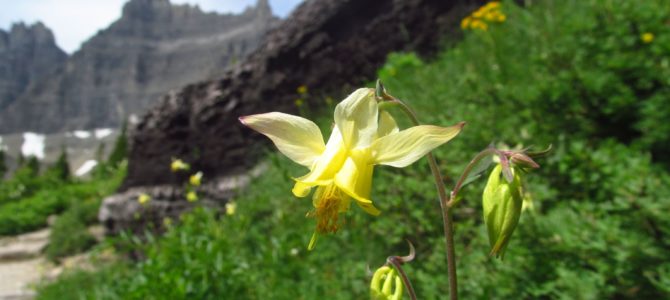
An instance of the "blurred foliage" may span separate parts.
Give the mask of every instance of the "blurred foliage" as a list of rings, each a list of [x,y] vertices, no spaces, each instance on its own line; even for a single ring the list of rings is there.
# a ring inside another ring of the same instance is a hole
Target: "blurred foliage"
[[[117,138],[110,154],[107,160],[108,165],[114,168],[118,167],[121,162],[127,158],[128,145],[127,126],[127,121],[124,121],[120,132]],[[99,147],[103,148],[97,151],[104,151],[104,145]]]
[[[67,156],[66,148],[63,146],[60,154],[55,163],[47,169],[46,173],[53,173],[53,176],[65,182],[69,180],[71,175],[70,170],[69,164]]]
[[[462,120],[469,122],[460,136],[435,152],[450,186],[472,156],[492,142],[542,147],[553,143],[554,149],[546,159],[537,161],[543,167],[528,175],[527,189],[535,208],[523,214],[502,262],[490,258],[486,231],[482,221],[481,196],[483,181],[477,181],[463,190],[463,199],[454,211],[460,290],[463,299],[660,299],[670,298],[670,218],[670,176],[666,154],[670,149],[670,106],[666,105],[670,94],[670,13],[666,1],[568,0],[535,2],[524,9],[506,1],[501,8],[507,20],[483,30],[467,31],[463,40],[430,62],[423,62],[412,54],[392,54],[379,73],[390,93],[409,102],[426,124],[450,125]],[[425,160],[405,169],[377,168],[372,195],[383,215],[375,218],[355,209],[346,214],[346,224],[338,234],[321,238],[314,252],[305,251],[315,222],[303,215],[312,208],[310,199],[295,199],[291,194],[292,178],[307,172],[277,154],[269,154],[270,168],[238,196],[236,214],[227,217],[202,208],[184,216],[161,238],[128,237],[124,244],[145,254],[145,258],[135,263],[104,265],[96,272],[73,272],[39,288],[38,299],[223,299],[359,299],[368,297],[369,269],[377,269],[389,255],[407,254],[407,238],[417,247],[417,259],[406,266],[421,299],[446,299],[447,291],[446,267],[439,205]],[[329,118],[319,125],[329,128]]]
[[[46,172],[40,176],[34,176],[30,167],[24,166],[16,171],[12,178],[0,183],[0,236],[20,234],[46,226],[48,216],[62,212],[73,206],[78,206],[80,211],[78,215],[82,221],[88,224],[95,222],[100,201],[105,196],[116,190],[125,175],[125,168],[121,168],[117,171],[103,178],[87,180],[73,180],[63,181],[61,172]]]
[[[78,206],[74,206],[57,218],[55,222],[51,228],[51,232],[49,238],[49,243],[46,249],[45,254],[49,260],[56,261],[60,258],[78,253],[87,250],[96,243],[95,238],[88,232],[86,224],[84,222],[84,212],[80,212]]]

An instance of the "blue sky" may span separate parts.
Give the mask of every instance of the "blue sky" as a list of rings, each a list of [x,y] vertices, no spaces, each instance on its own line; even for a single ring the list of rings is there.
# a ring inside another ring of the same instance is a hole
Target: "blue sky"
[[[106,27],[120,17],[123,4],[128,0],[0,0],[0,29],[7,30],[11,27],[11,24],[22,21],[29,24],[41,21],[54,32],[57,44],[66,52],[71,53],[78,49],[82,42],[94,35],[97,31]],[[255,5],[258,0],[171,0],[172,3],[187,4],[197,4],[205,11],[230,12],[240,12],[249,6]],[[274,13],[281,17],[287,16],[302,0],[268,0]]]

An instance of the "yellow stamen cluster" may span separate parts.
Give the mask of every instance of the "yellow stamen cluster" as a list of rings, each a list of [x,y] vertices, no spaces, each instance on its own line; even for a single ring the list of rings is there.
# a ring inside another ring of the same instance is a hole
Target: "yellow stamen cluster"
[[[339,215],[343,204],[343,192],[333,184],[324,187],[320,187],[321,191],[316,192],[314,201],[315,205],[315,210],[307,214],[309,217],[313,217],[317,219],[316,233],[322,234],[333,233],[337,232],[342,223],[339,219]]]
[[[472,29],[473,30],[480,30],[487,31],[490,23],[503,23],[506,19],[506,15],[501,11],[501,7],[500,2],[494,1],[487,4],[481,7],[470,15],[465,18],[461,21],[461,28],[464,30]]]

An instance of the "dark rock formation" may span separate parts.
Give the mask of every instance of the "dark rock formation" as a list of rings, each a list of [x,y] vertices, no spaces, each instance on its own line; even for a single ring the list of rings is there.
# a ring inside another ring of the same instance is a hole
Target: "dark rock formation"
[[[40,22],[29,26],[22,23],[14,24],[8,32],[0,30],[0,111],[12,103],[33,82],[39,82],[56,69],[63,65],[68,55],[56,45],[52,32]]]
[[[256,162],[251,155],[253,146],[260,140],[259,135],[243,127],[238,121],[238,116],[267,111],[292,111],[297,87],[303,85],[334,95],[343,95],[352,91],[355,86],[374,79],[375,73],[384,61],[388,53],[393,51],[412,50],[427,54],[439,47],[444,37],[452,36],[459,31],[458,22],[477,1],[415,0],[351,0],[345,1],[314,0],[304,2],[290,17],[268,35],[260,47],[242,64],[225,74],[221,79],[190,85],[164,96],[161,102],[147,114],[138,126],[132,140],[128,176],[123,187],[171,183],[174,179],[168,175],[171,157],[179,157],[191,162],[195,170],[201,170],[208,176],[223,176],[243,171]]]
[[[186,5],[171,5],[168,0],[132,0],[124,6],[122,17],[107,28],[99,32],[69,58],[58,74],[35,82],[6,109],[0,113],[0,133],[31,131],[51,133],[66,130],[118,126],[120,122],[131,114],[139,114],[169,90],[186,84],[220,76],[229,64],[239,61],[255,48],[265,33],[277,20],[272,14],[266,0],[260,0],[257,7],[248,9],[240,15],[204,13],[197,7]]]

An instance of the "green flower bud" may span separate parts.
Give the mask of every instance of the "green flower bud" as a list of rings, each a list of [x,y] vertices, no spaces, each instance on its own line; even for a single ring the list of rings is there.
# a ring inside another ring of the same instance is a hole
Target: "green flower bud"
[[[399,277],[394,269],[388,266],[381,266],[374,274],[371,283],[370,290],[371,300],[400,300],[403,296],[403,286],[402,279]]]
[[[486,224],[489,237],[489,241],[492,248],[490,254],[502,259],[512,234],[516,227],[520,218],[523,200],[522,196],[521,187],[520,172],[514,168],[511,169],[513,174],[513,180],[510,182],[502,178],[502,167],[499,163],[493,170],[489,178],[483,194],[483,200],[484,220]]]

